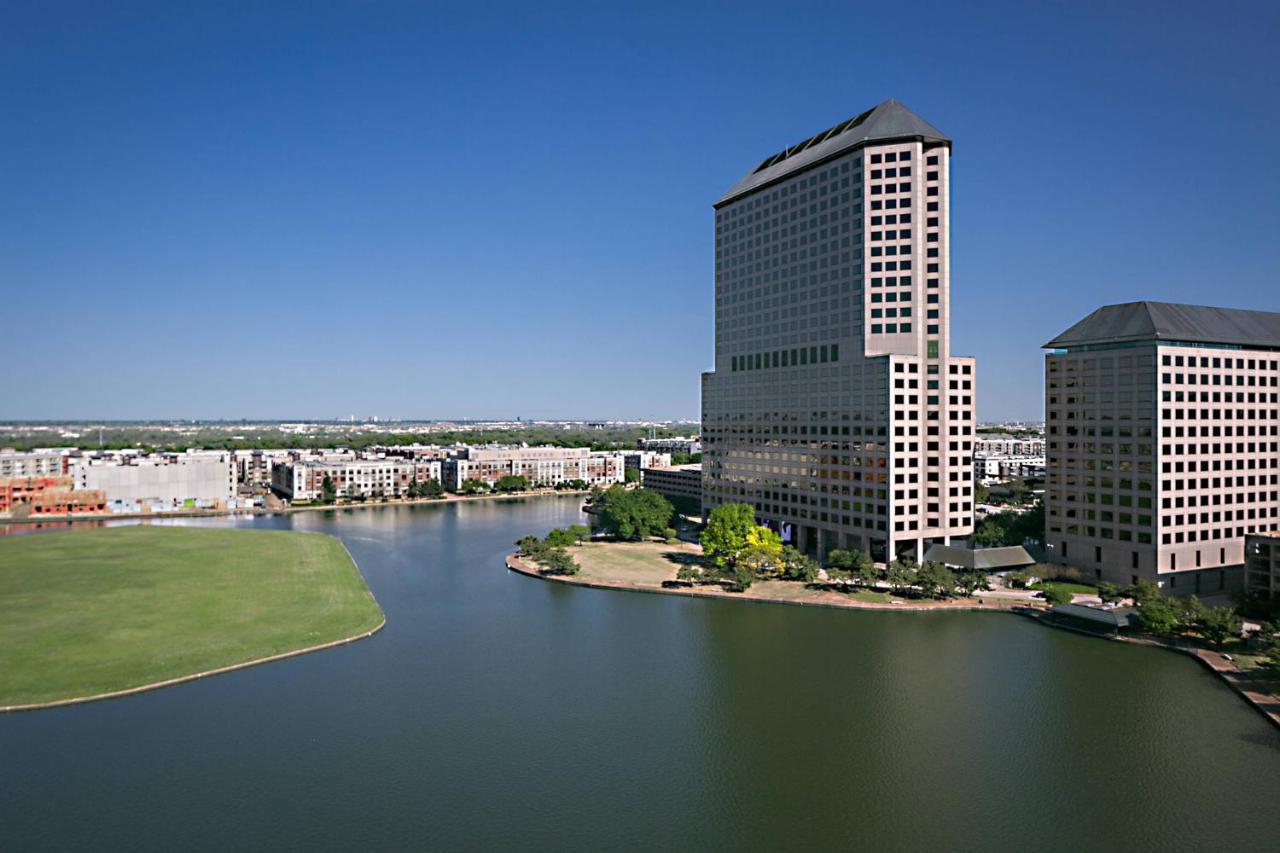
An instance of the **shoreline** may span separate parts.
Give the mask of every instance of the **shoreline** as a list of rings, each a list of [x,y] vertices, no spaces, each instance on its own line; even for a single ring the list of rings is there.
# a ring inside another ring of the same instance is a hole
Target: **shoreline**
[[[157,513],[92,514],[19,518],[0,518],[0,526],[13,525],[68,524],[78,522],[181,519],[238,516],[259,516],[282,515],[312,511],[357,509],[425,505],[443,505],[462,502],[502,499],[560,496],[587,496],[590,491],[566,490],[545,490],[541,491],[427,498],[397,499],[345,504],[289,506],[273,509],[264,507],[191,510]]]
[[[540,580],[593,589],[737,601],[756,604],[771,604],[882,612],[985,612],[1006,613],[1031,619],[1046,627],[1059,629],[1098,639],[1152,647],[1183,654],[1196,660],[1215,674],[1237,695],[1276,727],[1280,729],[1280,698],[1256,689],[1249,677],[1219,652],[1177,646],[1147,638],[1106,636],[1095,634],[1045,619],[1048,611],[1017,602],[950,604],[944,602],[901,604],[862,602],[845,599],[819,600],[799,600],[727,591],[717,588],[679,587],[673,588],[545,574],[523,562],[513,553],[505,557],[505,566],[515,573]]]
[[[0,705],[0,713],[16,713],[42,710],[126,697],[252,667],[350,644],[371,637],[381,631],[387,624],[386,614],[360,568],[344,542],[335,535],[307,534],[329,536],[338,542],[350,560],[381,617],[380,621],[371,628],[349,636],[275,654],[123,689],[88,695],[42,702],[11,705]]]

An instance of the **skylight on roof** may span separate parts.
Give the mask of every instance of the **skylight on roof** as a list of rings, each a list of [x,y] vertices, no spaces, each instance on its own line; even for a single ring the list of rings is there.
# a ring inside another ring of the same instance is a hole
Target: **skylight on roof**
[[[791,147],[777,153],[767,158],[758,165],[754,172],[759,172],[798,154],[811,147],[843,133],[863,123],[876,108],[872,108],[854,117],[825,130]]]

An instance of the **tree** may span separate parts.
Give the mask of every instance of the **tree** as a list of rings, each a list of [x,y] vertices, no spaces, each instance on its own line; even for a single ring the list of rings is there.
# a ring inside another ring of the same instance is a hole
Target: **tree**
[[[751,566],[757,573],[777,571],[780,567],[782,546],[779,534],[764,526],[754,526],[745,537],[745,548],[739,553],[738,561]]]
[[[574,545],[578,541],[572,533],[566,529],[556,528],[549,531],[542,542],[549,548],[563,548]]]
[[[331,475],[325,474],[322,481],[321,494],[322,503],[331,504],[336,500],[336,491]]]
[[[894,560],[888,565],[887,579],[895,593],[900,594],[908,588],[914,585],[916,578],[916,568],[908,562],[903,560]]]
[[[711,559],[717,567],[722,568],[735,562],[738,556],[746,546],[746,536],[755,526],[755,512],[753,507],[747,504],[731,503],[714,507],[708,517],[706,527],[701,536],[704,554]]]
[[[974,545],[979,548],[996,547],[1003,543],[1005,536],[1005,532],[1003,528],[990,518],[981,523],[975,531],[972,537]]]
[[[750,586],[754,580],[754,570],[748,565],[744,563],[739,563],[733,567],[733,578],[736,590],[740,592],[745,592]]]
[[[420,497],[437,498],[443,495],[443,488],[439,480],[429,479],[418,482],[418,493]]]
[[[1065,588],[1059,585],[1050,585],[1044,589],[1044,596],[1047,603],[1054,606],[1062,605],[1071,603],[1073,599],[1073,594]]]
[[[815,581],[818,574],[819,566],[815,560],[790,546],[783,546],[780,553],[780,561],[783,577],[789,580],[802,581],[808,583]]]
[[[974,571],[963,572],[959,575],[958,586],[965,597],[973,597],[977,591],[989,590],[991,588],[986,575],[980,572]]]
[[[1159,634],[1171,634],[1178,626],[1178,614],[1166,599],[1161,598],[1157,596],[1146,600],[1139,610],[1139,614],[1142,625],[1149,632]]]
[[[860,551],[854,551],[853,570],[860,585],[870,588],[875,587],[880,578],[880,571],[876,566],[870,555]]]
[[[639,483],[641,480],[641,474],[638,468],[626,468],[624,471],[624,479],[625,483],[630,484]]]
[[[943,564],[935,561],[926,561],[916,572],[916,582],[926,596],[947,598],[953,594],[957,583],[956,574]]]
[[[1027,491],[1027,484],[1021,479],[1015,478],[1007,483],[1007,487],[1010,493],[1011,499],[1014,503],[1021,504]]]
[[[1098,585],[1098,595],[1104,603],[1116,603],[1124,598],[1124,593],[1119,586],[1113,583],[1103,582]]]
[[[563,548],[556,548],[547,551],[538,561],[544,565],[544,574],[553,575],[574,575],[578,573],[578,566],[570,554]]]
[[[482,480],[470,479],[463,482],[458,488],[458,493],[465,495],[484,493],[490,492],[490,485]]]
[[[1206,640],[1219,647],[1230,638],[1239,637],[1243,628],[1243,621],[1233,607],[1215,607],[1205,611],[1200,620],[1200,628]]]
[[[989,488],[985,485],[979,483],[975,485],[974,494],[974,499],[975,503],[983,504],[988,502],[989,496]]]
[[[1160,598],[1159,586],[1153,581],[1146,579],[1139,579],[1127,588],[1126,595],[1133,599],[1135,605],[1140,608],[1149,602]]]
[[[521,475],[504,475],[497,480],[494,485],[495,489],[500,492],[508,492],[523,491],[529,489],[529,482],[527,478]]]
[[[830,567],[846,573],[852,572],[854,564],[854,552],[849,550],[841,549],[831,549],[827,555],[827,561]]]
[[[629,490],[621,485],[614,485],[603,492],[596,507],[598,524],[607,533],[618,538],[632,540],[648,538],[663,531],[669,524],[674,512],[670,503],[660,493],[644,489]]]
[[[589,540],[591,536],[591,530],[589,526],[582,524],[572,524],[567,529],[577,542],[581,543]]]
[[[544,552],[545,548],[542,541],[535,536],[527,535],[517,540],[515,544],[518,548],[521,556],[536,556]]]

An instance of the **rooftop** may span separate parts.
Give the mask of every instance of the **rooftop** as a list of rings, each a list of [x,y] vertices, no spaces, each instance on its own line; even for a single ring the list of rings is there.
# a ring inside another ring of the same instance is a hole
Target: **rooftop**
[[[860,114],[767,157],[731,188],[714,206],[719,206],[824,161],[870,142],[885,142],[893,140],[919,140],[950,145],[950,140],[937,129],[894,99],[890,99]]]
[[[1093,344],[1162,340],[1200,343],[1274,347],[1280,346],[1280,313],[1142,301],[1101,307],[1046,344],[1045,348],[1062,349]]]

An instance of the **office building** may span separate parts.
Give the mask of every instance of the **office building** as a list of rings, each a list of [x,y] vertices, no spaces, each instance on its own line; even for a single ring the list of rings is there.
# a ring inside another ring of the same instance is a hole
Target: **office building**
[[[1245,547],[1244,582],[1245,589],[1249,594],[1272,599],[1280,598],[1280,531],[1270,531],[1246,536]]]
[[[1045,365],[1047,433],[1046,540],[1052,559],[1079,567],[1100,579],[1124,584],[1146,577],[1174,594],[1222,592],[1238,584],[1246,535],[1280,527],[1277,379],[1280,375],[1280,314],[1147,302],[1102,307],[1049,342]]]
[[[702,491],[702,466],[696,463],[676,466],[648,467],[641,470],[641,482],[642,488],[655,491],[672,501],[678,511],[685,513],[696,513],[700,510]]]
[[[715,365],[703,378],[703,500],[706,510],[725,502],[751,503],[761,519],[803,550],[821,555],[834,548],[858,548],[881,560],[905,553],[920,559],[929,543],[948,544],[973,532],[974,360],[951,355],[949,328],[950,139],[892,99],[762,160],[715,204]]]

